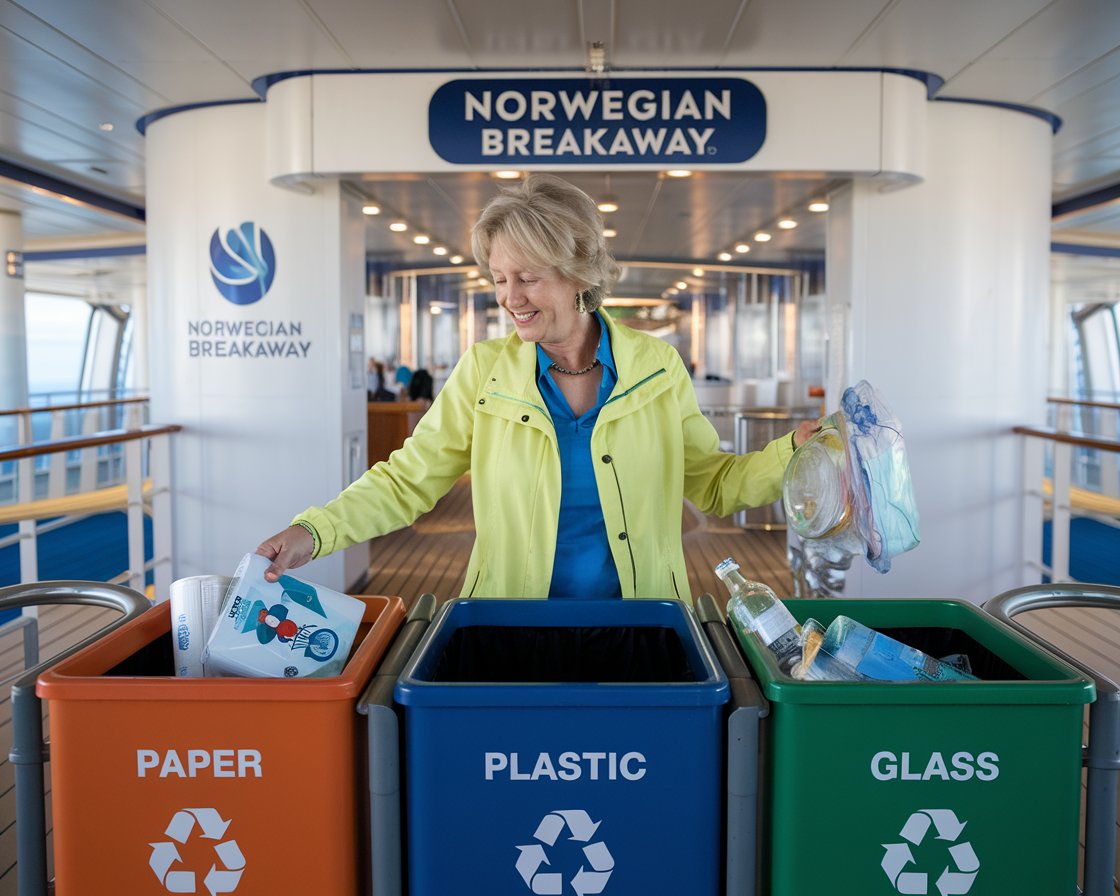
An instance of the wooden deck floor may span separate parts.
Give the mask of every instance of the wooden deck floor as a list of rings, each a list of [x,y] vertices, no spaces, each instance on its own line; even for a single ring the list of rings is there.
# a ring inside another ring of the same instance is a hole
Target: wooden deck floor
[[[410,603],[422,593],[434,593],[442,601],[460,594],[467,559],[474,538],[469,484],[464,480],[435,509],[406,530],[374,540],[370,545],[370,571],[363,592],[371,594],[397,594]],[[782,597],[791,596],[792,583],[785,557],[785,533],[741,530],[729,521],[704,516],[686,506],[682,514],[685,552],[693,596],[708,591],[722,599],[725,590],[712,570],[722,558],[734,555],[750,576],[767,583]],[[1120,615],[1106,611],[1046,610],[1019,617],[1055,645],[1104,674],[1120,682]],[[7,758],[11,743],[10,700],[6,683],[0,690],[0,896],[15,896],[17,889],[15,800],[12,767]],[[41,656],[50,657],[105,625],[114,615],[111,611],[71,606],[41,607],[40,626]],[[14,633],[0,636],[0,678],[9,679],[22,670],[22,635]],[[48,773],[48,826],[50,818]]]
[[[442,601],[459,595],[463,585],[465,570],[474,538],[474,531],[469,482],[464,478],[430,513],[423,516],[410,528],[373,540],[370,544],[370,577],[363,590],[376,594],[397,594],[409,602],[422,593],[432,593]],[[734,556],[748,576],[770,585],[780,597],[789,597],[792,592],[792,582],[785,555],[786,533],[777,531],[747,532],[730,521],[703,515],[687,504],[682,513],[683,541],[691,591],[694,597],[706,591],[720,597],[727,592],[713,570],[725,557]]]

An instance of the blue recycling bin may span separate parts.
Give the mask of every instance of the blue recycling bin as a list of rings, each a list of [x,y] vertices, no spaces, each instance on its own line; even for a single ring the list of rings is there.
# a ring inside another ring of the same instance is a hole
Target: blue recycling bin
[[[464,599],[445,604],[398,680],[394,698],[404,707],[407,792],[408,888],[411,896],[458,894],[633,894],[682,893],[717,896],[720,888],[721,780],[724,752],[723,706],[730,696],[728,684],[688,607],[673,601],[569,601]]]

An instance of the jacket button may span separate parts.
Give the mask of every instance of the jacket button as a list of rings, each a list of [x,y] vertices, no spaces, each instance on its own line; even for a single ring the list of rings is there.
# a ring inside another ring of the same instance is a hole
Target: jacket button
[[[626,540],[627,538],[627,534],[625,531],[618,534],[618,538],[621,540]]]
[[[527,415],[523,415],[521,418],[522,422],[529,422],[530,417]]]
[[[478,403],[481,404],[479,405],[485,404],[485,399],[483,398],[484,399],[479,399]]]
[[[612,456],[608,454],[602,456],[601,460],[605,463],[612,463]]]

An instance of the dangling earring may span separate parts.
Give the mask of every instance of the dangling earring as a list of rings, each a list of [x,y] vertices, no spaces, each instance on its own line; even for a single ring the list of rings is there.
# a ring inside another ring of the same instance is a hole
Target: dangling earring
[[[578,313],[583,314],[587,314],[589,311],[584,292],[578,292],[576,298],[576,308]]]

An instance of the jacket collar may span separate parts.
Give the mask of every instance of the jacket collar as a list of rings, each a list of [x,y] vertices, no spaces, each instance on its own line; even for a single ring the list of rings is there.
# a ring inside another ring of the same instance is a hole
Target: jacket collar
[[[663,366],[649,349],[649,344],[645,336],[630,328],[615,322],[610,315],[603,313],[600,318],[606,323],[618,377],[618,390],[626,391],[658,370]],[[500,384],[523,391],[528,387],[535,388],[536,365],[537,361],[536,344],[523,342],[516,333],[511,333],[505,340],[491,374]]]

